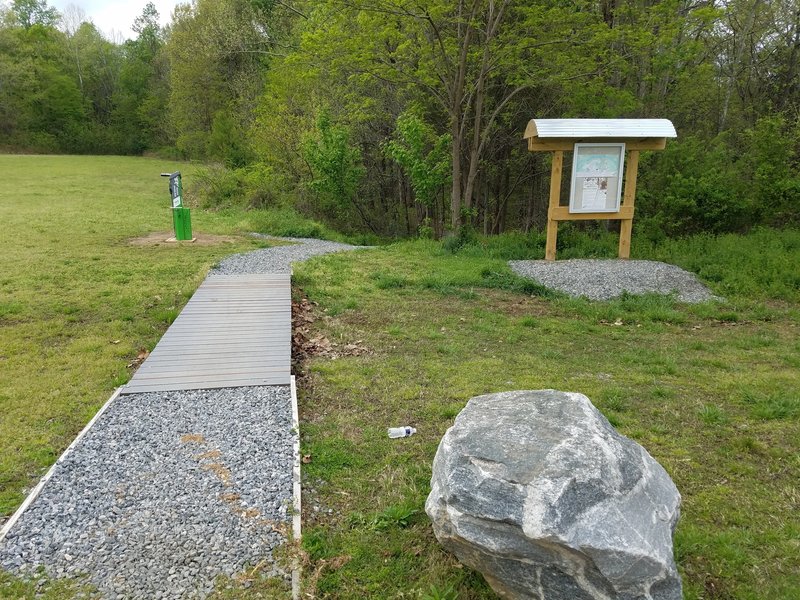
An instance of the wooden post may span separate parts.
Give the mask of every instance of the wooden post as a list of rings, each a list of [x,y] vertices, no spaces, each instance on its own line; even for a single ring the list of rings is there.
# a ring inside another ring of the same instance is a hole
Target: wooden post
[[[637,177],[638,172],[639,150],[630,150],[628,158],[625,176],[625,186],[622,206],[634,208]],[[618,254],[620,259],[629,259],[630,253],[633,214],[631,214],[631,218],[622,220],[620,227],[620,232],[619,249]]]
[[[559,207],[563,164],[563,151],[559,150],[553,153],[551,176],[550,186],[549,201],[545,260],[554,261],[556,257],[557,229],[559,223],[552,218],[552,212]]]

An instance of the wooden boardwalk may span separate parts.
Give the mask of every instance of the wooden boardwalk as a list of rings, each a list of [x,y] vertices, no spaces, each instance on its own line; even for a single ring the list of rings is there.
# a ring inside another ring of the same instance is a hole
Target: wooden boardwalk
[[[291,275],[287,274],[210,275],[201,285],[149,356],[122,390],[122,394],[147,392],[266,385],[290,385],[291,325]]]

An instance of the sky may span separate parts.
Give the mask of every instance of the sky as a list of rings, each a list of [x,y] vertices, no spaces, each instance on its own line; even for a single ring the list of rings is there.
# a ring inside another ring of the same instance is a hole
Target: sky
[[[136,17],[140,15],[148,0],[48,0],[47,4],[54,7],[63,13],[67,6],[76,5],[84,11],[86,20],[90,20],[105,37],[113,41],[135,38],[136,34],[130,29]],[[173,8],[178,4],[179,0],[152,0],[159,12],[161,25],[165,25],[170,21]],[[190,0],[183,0],[185,4]]]

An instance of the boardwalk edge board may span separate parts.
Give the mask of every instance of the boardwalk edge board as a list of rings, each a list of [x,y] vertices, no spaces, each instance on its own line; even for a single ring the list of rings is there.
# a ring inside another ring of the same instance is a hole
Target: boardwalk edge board
[[[295,434],[294,444],[293,479],[293,500],[292,535],[294,543],[299,546],[302,534],[301,527],[301,514],[302,506],[301,495],[302,491],[301,476],[300,433],[299,414],[296,381],[296,377],[292,375],[290,381],[292,412],[292,423]],[[292,599],[300,600],[302,567],[297,555],[295,555],[292,562]]]

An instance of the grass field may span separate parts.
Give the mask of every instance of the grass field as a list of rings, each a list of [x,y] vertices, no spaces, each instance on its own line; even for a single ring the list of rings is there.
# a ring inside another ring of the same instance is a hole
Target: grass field
[[[235,251],[255,248],[253,241],[243,238],[213,246],[165,244],[146,246],[132,246],[129,239],[172,228],[166,179],[159,177],[160,172],[192,167],[149,159],[100,157],[4,156],[0,156],[0,356],[0,515],[9,515],[21,501],[24,493],[65,448],[116,387],[126,382],[139,351],[152,348],[215,261]],[[227,234],[250,227],[233,216],[193,212],[196,232]]]
[[[511,275],[505,260],[543,256],[542,236],[511,235],[456,244],[414,241],[313,260],[295,268],[295,289],[317,303],[311,333],[331,340],[333,355],[311,359],[300,385],[304,480],[305,590],[327,598],[492,598],[482,578],[460,565],[437,545],[422,507],[429,488],[431,462],[441,436],[471,395],[502,390],[552,388],[586,393],[623,433],[639,441],[668,470],[683,495],[682,517],[676,536],[676,551],[688,599],[792,599],[800,596],[800,356],[800,232],[759,231],[745,237],[702,237],[654,244],[635,238],[633,255],[672,262],[699,272],[726,303],[688,306],[654,296],[595,303],[561,297]],[[325,230],[285,212],[192,213],[195,231],[234,237],[215,245],[132,245],[129,240],[171,228],[166,182],[158,173],[179,168],[191,177],[192,166],[138,158],[0,156],[0,467],[0,515],[9,515],[34,483],[117,386],[125,382],[141,349],[151,349],[215,261],[230,253],[257,248],[260,243],[237,233],[256,230],[299,234]],[[614,256],[614,236],[590,236],[567,229],[560,236],[560,256]],[[33,588],[0,573],[0,596],[31,596]],[[388,440],[386,426],[414,424],[420,433],[405,440]],[[259,582],[245,590],[230,589],[223,597],[257,597]],[[72,592],[55,586],[48,597],[69,598]]]
[[[295,270],[295,281],[318,306],[316,330],[341,349],[354,344],[370,349],[365,355],[313,359],[301,391],[303,450],[312,460],[304,467],[307,480],[304,545],[312,567],[307,582],[323,598],[493,598],[482,579],[459,565],[436,545],[423,506],[429,487],[431,462],[441,437],[470,396],[503,390],[553,388],[586,393],[620,431],[638,441],[665,466],[683,495],[682,517],[676,534],[676,552],[688,599],[795,599],[800,597],[800,314],[798,310],[800,233],[764,231],[746,237],[698,238],[651,247],[643,239],[633,245],[640,257],[665,259],[705,273],[715,292],[728,297],[728,303],[688,306],[655,296],[596,303],[559,297],[536,297],[508,272],[504,259],[542,255],[541,240],[516,236],[469,244],[453,255],[437,244],[418,241],[306,263]],[[614,256],[613,236],[577,237],[566,241],[564,254]],[[387,440],[385,427],[405,424],[416,426],[419,434],[404,440]]]

